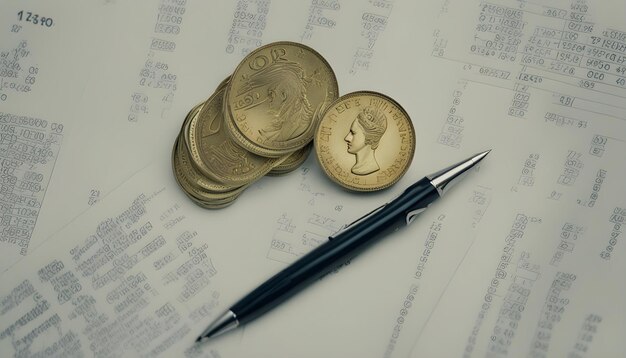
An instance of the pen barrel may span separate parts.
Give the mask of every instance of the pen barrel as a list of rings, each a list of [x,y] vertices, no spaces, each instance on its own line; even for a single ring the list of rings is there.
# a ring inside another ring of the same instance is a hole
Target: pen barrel
[[[424,208],[439,197],[436,190],[427,179],[423,179],[408,188],[399,197],[371,215],[338,234],[329,241],[316,248],[259,286],[231,307],[231,311],[235,313],[240,324],[254,319],[271,309],[353,257],[387,234],[399,228],[408,224],[407,218],[409,213],[417,209]]]

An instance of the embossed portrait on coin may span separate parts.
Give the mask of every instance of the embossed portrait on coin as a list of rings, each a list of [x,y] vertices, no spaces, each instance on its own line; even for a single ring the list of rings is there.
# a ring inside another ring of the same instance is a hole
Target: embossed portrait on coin
[[[387,119],[383,112],[377,108],[370,106],[364,108],[353,122],[348,133],[344,139],[347,143],[347,152],[356,156],[356,162],[350,171],[356,175],[366,175],[378,171],[380,168],[375,156],[375,152],[379,144],[380,140],[387,128]]]
[[[300,64],[287,61],[277,61],[250,75],[246,88],[251,89],[266,86],[266,96],[264,100],[268,113],[273,119],[258,131],[265,139],[276,141],[286,141],[297,137],[306,131],[311,124],[314,112],[307,95],[307,80],[305,73]]]

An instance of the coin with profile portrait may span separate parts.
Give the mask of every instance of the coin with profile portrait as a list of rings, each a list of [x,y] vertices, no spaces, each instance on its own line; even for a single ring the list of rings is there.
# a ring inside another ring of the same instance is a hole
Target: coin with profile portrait
[[[394,184],[405,174],[413,159],[415,148],[415,133],[411,119],[405,110],[393,99],[383,94],[370,91],[359,91],[342,96],[330,105],[324,113],[315,133],[314,140],[317,158],[324,172],[335,182],[348,189],[356,191],[374,191],[386,188]]]
[[[338,97],[338,84],[332,68],[318,52],[302,44],[290,42],[276,42],[261,47],[248,54],[235,70],[226,89],[224,109],[229,134],[239,145],[252,152],[265,157],[281,157],[306,146],[313,138],[314,132],[320,117],[328,105]]]

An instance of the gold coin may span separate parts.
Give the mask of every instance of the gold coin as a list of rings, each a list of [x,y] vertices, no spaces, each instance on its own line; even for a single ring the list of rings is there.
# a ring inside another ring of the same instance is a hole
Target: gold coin
[[[411,164],[415,148],[415,132],[410,118],[404,109],[392,99],[380,93],[364,91],[347,94],[341,97],[328,107],[315,133],[315,147],[318,160],[322,168],[331,179],[346,188],[357,191],[375,191],[391,186],[401,178]]]
[[[288,156],[286,160],[273,168],[267,175],[274,176],[278,176],[290,173],[296,169],[304,163],[308,157],[313,147],[313,141],[305,147],[294,152]]]
[[[200,103],[193,107],[188,114],[185,119],[183,123],[182,130],[182,135],[184,138],[185,144],[187,147],[187,151],[190,148],[189,129],[190,122],[196,117],[204,106],[210,99]],[[216,88],[215,93],[222,89],[226,87],[230,79],[230,75],[223,80],[219,84]],[[214,93],[212,96],[216,94]]]
[[[197,205],[203,208],[208,209],[219,209],[232,205],[235,201],[238,195],[236,196],[231,200],[220,203],[210,202],[205,202],[187,194],[188,198]]]
[[[212,209],[216,209],[224,207],[231,205],[234,201],[242,192],[235,193],[235,194],[218,199],[214,198],[208,198],[202,195],[197,189],[193,189],[184,176],[179,175],[175,175],[176,180],[179,185],[183,190],[187,197],[191,200],[196,204],[204,208]],[[173,156],[173,165],[176,166],[176,160]]]
[[[303,147],[312,140],[319,118],[329,104],[338,97],[338,84],[333,70],[323,57],[312,49],[301,44],[289,42],[276,42],[259,48],[248,54],[235,70],[226,91],[224,110],[229,133],[244,148],[261,156],[280,157]]]
[[[199,112],[189,123],[188,135],[189,135],[188,148],[191,156],[192,162],[201,173],[214,180],[225,184],[239,186],[247,184],[267,174],[280,160],[276,158],[270,158],[259,156],[248,151],[241,147],[231,139],[224,128],[224,117],[222,111],[223,107],[224,87],[222,87],[209,98]]]
[[[235,193],[231,195],[219,198],[215,198],[195,188],[187,181],[185,177],[176,174],[176,180],[179,185],[183,190],[187,197],[191,199],[195,203],[203,207],[208,208],[219,208],[230,205],[242,192]]]
[[[201,102],[192,108],[187,115],[185,119],[181,128],[181,132],[179,134],[187,150],[189,151],[190,145],[190,140],[189,135],[190,129],[189,129],[191,121],[198,116],[198,115],[206,102]]]
[[[193,166],[189,161],[188,152],[179,140],[175,149],[173,159],[173,166],[175,175],[184,185],[184,190],[194,192],[196,197],[200,196],[208,200],[214,199],[216,200],[231,196],[236,193],[244,190],[246,186],[230,186],[215,182],[197,172]]]

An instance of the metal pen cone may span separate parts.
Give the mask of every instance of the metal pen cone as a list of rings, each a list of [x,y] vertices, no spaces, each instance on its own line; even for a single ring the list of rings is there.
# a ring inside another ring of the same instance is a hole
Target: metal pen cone
[[[443,196],[447,191],[451,187],[458,182],[461,177],[465,175],[468,171],[483,159],[492,150],[488,150],[477,154],[465,160],[427,176],[431,183],[437,190],[440,196]]]
[[[217,319],[197,338],[196,342],[200,342],[205,341],[212,337],[214,337],[229,331],[238,327],[239,323],[236,316],[233,312],[229,310]]]

